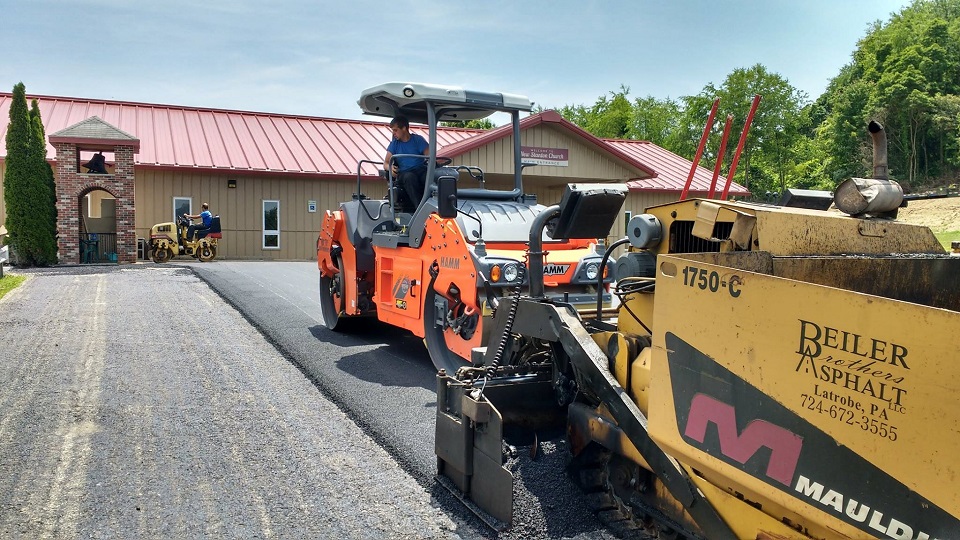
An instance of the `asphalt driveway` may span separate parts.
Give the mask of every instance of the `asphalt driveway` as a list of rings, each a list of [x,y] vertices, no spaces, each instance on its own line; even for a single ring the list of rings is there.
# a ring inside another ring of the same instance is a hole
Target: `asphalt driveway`
[[[323,326],[319,305],[319,273],[314,262],[216,261],[212,263],[185,263],[255,326],[316,384],[318,388],[389,452],[420,485],[442,499],[435,480],[436,460],[433,449],[436,407],[435,369],[421,341],[409,333],[372,320],[367,324],[358,325],[350,332],[331,332]],[[612,537],[587,509],[581,492],[566,479],[564,466],[569,458],[563,437],[541,442],[533,460],[526,449],[521,449],[516,467],[514,523],[512,529],[494,536],[504,539],[559,538],[608,538]],[[491,531],[462,511],[483,536],[491,535]]]

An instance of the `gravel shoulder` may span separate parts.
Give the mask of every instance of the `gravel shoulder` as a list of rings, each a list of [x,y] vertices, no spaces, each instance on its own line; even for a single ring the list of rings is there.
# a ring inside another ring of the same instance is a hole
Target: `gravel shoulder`
[[[0,301],[0,498],[0,538],[140,538],[213,536],[239,538],[459,538],[458,526],[434,504],[433,497],[395,463],[389,455],[327,399],[245,319],[187,269],[138,264],[133,267],[57,268],[30,272],[28,281]]]

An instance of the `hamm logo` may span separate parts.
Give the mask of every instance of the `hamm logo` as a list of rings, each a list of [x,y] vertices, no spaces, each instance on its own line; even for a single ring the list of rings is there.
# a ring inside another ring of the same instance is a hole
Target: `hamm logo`
[[[456,269],[460,269],[460,262],[459,258],[446,256],[442,256],[444,257],[440,257],[439,265],[443,268]]]
[[[547,276],[562,275],[566,273],[570,266],[569,264],[559,265],[561,264],[548,264],[544,266],[543,275]]]

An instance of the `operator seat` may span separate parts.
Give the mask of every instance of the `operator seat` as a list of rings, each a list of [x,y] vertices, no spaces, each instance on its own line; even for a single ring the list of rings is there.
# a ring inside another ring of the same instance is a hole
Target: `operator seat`
[[[460,172],[456,167],[442,166],[444,167],[436,167],[434,171],[434,176],[431,185],[429,186],[429,190],[432,196],[436,196],[436,190],[440,179],[449,177],[458,180]],[[417,204],[419,207],[419,200]]]
[[[222,238],[220,219],[219,215],[212,217],[210,227],[206,229],[198,231],[195,233],[198,240],[208,236],[212,238]]]

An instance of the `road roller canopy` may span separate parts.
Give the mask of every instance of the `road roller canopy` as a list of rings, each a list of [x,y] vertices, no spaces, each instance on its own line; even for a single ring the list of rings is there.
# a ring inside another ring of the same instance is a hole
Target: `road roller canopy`
[[[431,103],[436,111],[436,121],[465,121],[485,118],[496,112],[530,112],[534,104],[526,96],[504,93],[483,92],[464,89],[460,87],[419,83],[390,82],[369,88],[362,92],[358,104],[365,114],[389,117],[404,115],[412,122],[425,124],[429,123],[427,103]]]

